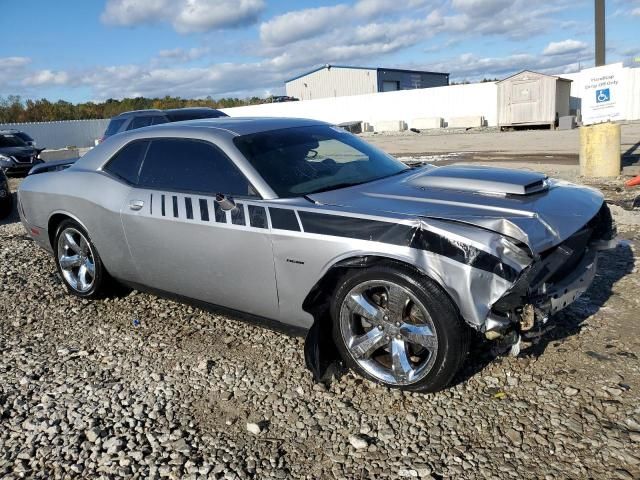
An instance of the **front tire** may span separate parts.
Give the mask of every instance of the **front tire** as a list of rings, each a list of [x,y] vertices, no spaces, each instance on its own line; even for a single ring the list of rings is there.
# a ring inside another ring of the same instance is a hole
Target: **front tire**
[[[338,350],[347,365],[364,377],[392,388],[421,392],[434,392],[446,387],[462,365],[467,353],[469,332],[450,299],[432,280],[408,268],[392,265],[381,265],[353,271],[344,278],[333,299],[331,307],[334,340]]]
[[[83,227],[73,220],[69,219],[61,222],[56,232],[54,245],[55,259],[58,271],[69,293],[82,298],[99,298],[105,294],[108,276],[97,250]]]

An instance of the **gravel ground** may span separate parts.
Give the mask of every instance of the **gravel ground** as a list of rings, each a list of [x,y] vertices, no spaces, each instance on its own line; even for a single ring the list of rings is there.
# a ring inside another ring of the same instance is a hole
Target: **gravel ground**
[[[1,478],[117,478],[246,478],[369,479],[406,477],[421,478],[640,478],[640,328],[637,311],[640,304],[637,253],[640,243],[639,213],[615,208],[623,243],[615,250],[602,254],[597,280],[586,296],[555,318],[556,328],[535,345],[527,346],[518,358],[494,357],[487,345],[475,345],[463,372],[449,390],[429,395],[394,392],[346,373],[327,386],[314,383],[304,365],[302,340],[139,292],[90,303],[66,295],[50,258],[29,240],[14,216],[0,223],[0,470]]]

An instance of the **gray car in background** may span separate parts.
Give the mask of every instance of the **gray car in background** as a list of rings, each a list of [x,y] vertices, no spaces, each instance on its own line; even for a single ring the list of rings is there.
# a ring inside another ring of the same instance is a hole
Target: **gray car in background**
[[[19,187],[19,213],[29,235],[53,256],[69,293],[91,299],[104,293],[112,281],[242,313],[252,318],[308,332],[305,350],[309,366],[320,376],[323,362],[333,351],[359,374],[388,386],[417,391],[435,391],[448,385],[464,360],[472,332],[515,345],[523,334],[540,330],[554,313],[570,304],[589,287],[595,275],[598,249],[610,247],[616,231],[600,192],[550,179],[535,172],[464,166],[411,168],[346,131],[324,123],[303,119],[225,118],[153,126],[114,136],[85,155],[67,170],[30,175]]]
[[[149,109],[124,112],[112,118],[100,142],[117,133],[132,130],[149,126],[173,122],[201,119],[227,117],[225,113],[219,110],[207,107],[189,107],[185,108],[169,109],[164,110],[156,109]]]

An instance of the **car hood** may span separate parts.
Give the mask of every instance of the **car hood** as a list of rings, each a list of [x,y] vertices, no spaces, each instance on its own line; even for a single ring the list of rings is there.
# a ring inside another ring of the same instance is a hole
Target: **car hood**
[[[430,166],[356,186],[309,195],[312,200],[320,204],[342,207],[373,215],[387,213],[460,222],[491,230],[526,243],[534,253],[539,253],[558,244],[576,232],[597,214],[603,203],[603,195],[596,190],[556,180],[550,180],[543,174],[528,171],[472,166],[455,166],[437,167]]]
[[[23,156],[30,156],[36,154],[36,148],[29,146],[24,146],[22,147],[4,147],[0,148],[0,154],[14,156],[14,155]]]

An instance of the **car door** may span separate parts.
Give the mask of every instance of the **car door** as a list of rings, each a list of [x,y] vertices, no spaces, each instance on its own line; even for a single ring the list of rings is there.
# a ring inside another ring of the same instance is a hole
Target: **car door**
[[[171,139],[148,139],[145,155],[136,184],[132,188],[122,211],[123,224],[129,247],[141,282],[150,287],[254,314],[273,318],[277,315],[278,305],[272,247],[266,211],[247,180],[228,157],[216,145],[200,140],[179,138]],[[215,200],[217,192],[236,198],[236,208],[225,212]]]

